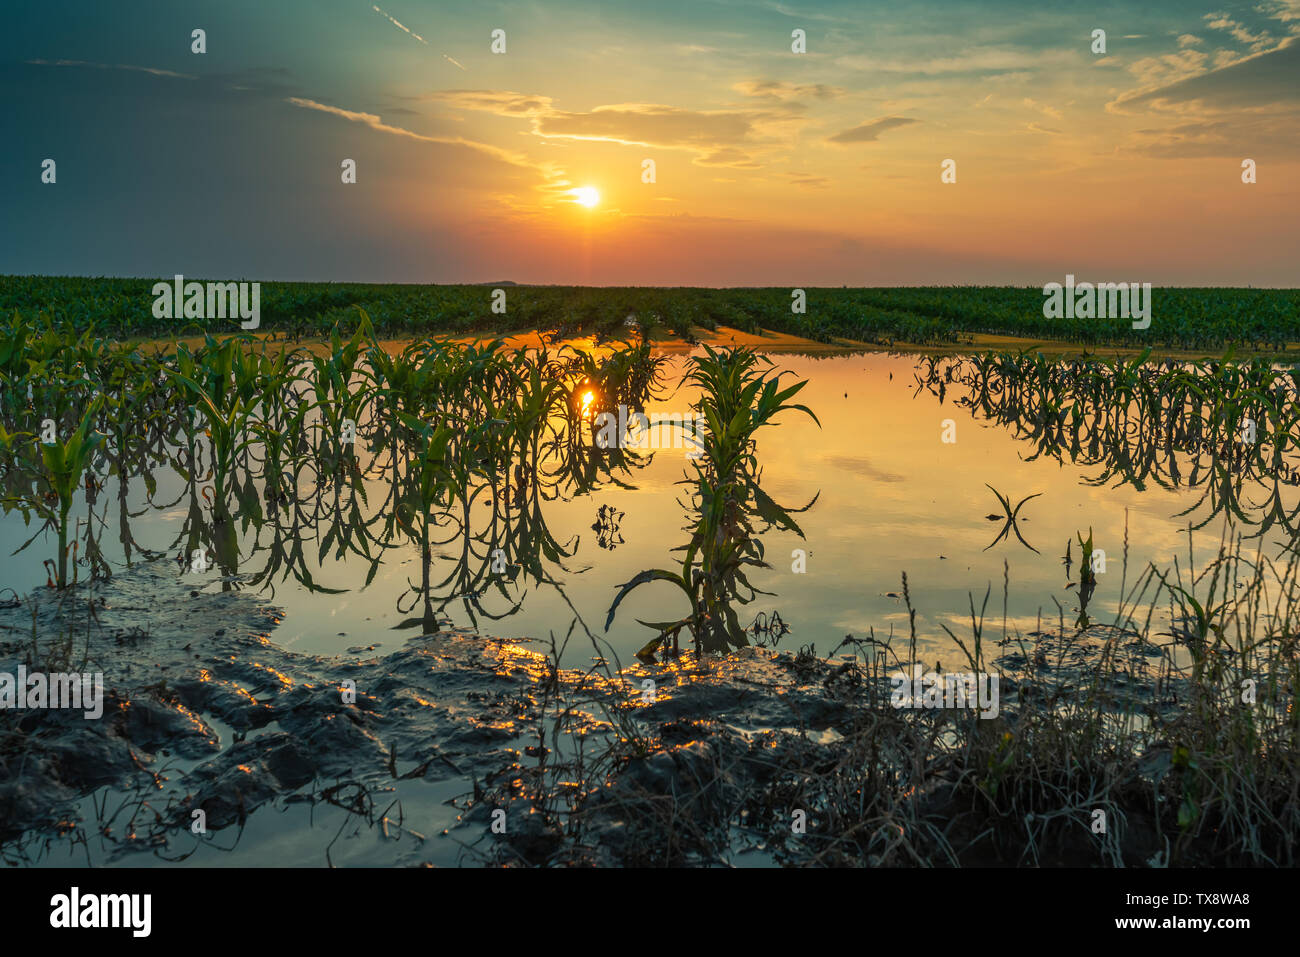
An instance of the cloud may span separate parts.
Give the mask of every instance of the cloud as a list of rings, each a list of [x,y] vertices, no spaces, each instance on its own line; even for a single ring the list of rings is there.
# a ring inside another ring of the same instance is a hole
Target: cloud
[[[60,60],[52,61],[41,59],[32,59],[24,62],[31,65],[36,65],[108,69],[139,72],[157,76],[194,80],[196,76],[167,70],[124,64],[106,64],[74,60]]]
[[[1255,9],[1266,14],[1271,19],[1275,19],[1284,23],[1295,23],[1300,24],[1300,0],[1267,0]],[[1294,33],[1296,28],[1292,28]]]
[[[729,110],[701,111],[657,104],[614,104],[595,108],[588,112],[569,112],[554,110],[534,117],[536,133],[544,137],[617,142],[625,144],[708,151],[744,143],[754,137],[756,124],[772,116],[763,112]]]
[[[802,20],[836,22],[843,22],[843,19],[827,14],[811,12],[806,9],[796,10],[789,6],[773,0],[766,0],[762,5],[784,16],[797,18]]]
[[[726,147],[711,151],[694,159],[692,164],[703,166],[718,166],[742,169],[760,169],[762,165],[754,161],[749,155],[738,149],[731,147]]]
[[[530,120],[532,133],[545,139],[598,141],[694,152],[696,165],[760,168],[745,149],[781,140],[781,125],[802,122],[798,112],[781,103],[763,110],[695,110],[654,103],[631,103],[603,105],[586,112],[566,111],[555,108],[551,97],[499,90],[448,90],[427,94],[424,99],[444,103],[455,109],[477,111]]]
[[[1246,116],[1220,120],[1196,121],[1178,124],[1165,129],[1145,129],[1134,132],[1131,144],[1123,148],[1123,152],[1155,159],[1223,158],[1229,160],[1235,168],[1242,158],[1267,153],[1293,155],[1300,150],[1300,123],[1279,124],[1275,118],[1264,116]]]
[[[751,79],[734,83],[732,89],[749,97],[779,101],[785,103],[807,97],[822,99],[842,95],[846,92],[843,88],[820,83],[812,84],[794,84],[771,80]]]
[[[931,75],[950,73],[1023,71],[1039,68],[1059,69],[1065,60],[1078,57],[1077,52],[1057,50],[1040,50],[1032,51],[1010,48],[977,47],[949,56],[920,59],[881,59],[863,55],[842,56],[835,61],[839,65],[850,69],[896,73],[917,73]]]
[[[828,141],[841,144],[845,144],[877,141],[880,135],[888,130],[920,122],[915,119],[897,116],[890,116],[877,119],[828,137]]]
[[[380,117],[374,114],[343,109],[300,97],[289,97],[285,101],[300,108],[318,111],[364,125],[375,131],[429,143],[464,147],[510,165],[528,169],[537,169],[535,165],[522,156],[497,147],[464,139],[460,137],[441,137],[422,134],[384,123]]]
[[[825,188],[831,184],[831,180],[826,177],[803,173],[782,173],[782,177],[789,180],[796,185],[811,188]]]
[[[1253,52],[1261,52],[1275,41],[1271,34],[1266,31],[1258,33],[1253,33],[1242,24],[1222,13],[1212,13],[1204,16],[1208,27],[1215,30],[1226,31],[1241,43],[1249,46]]]
[[[24,61],[27,65],[110,71],[120,71],[130,74],[142,74],[169,79],[180,79],[193,82],[182,87],[170,87],[170,89],[184,89],[186,97],[225,98],[232,92],[247,96],[283,100],[300,92],[289,70],[283,67],[255,67],[226,72],[210,72],[199,76],[163,69],[127,64],[109,64],[67,59],[49,60],[36,58]]]
[[[1142,155],[1159,158],[1188,158],[1192,156],[1221,155],[1225,153],[1230,142],[1227,132],[1231,128],[1227,122],[1198,122],[1180,124],[1164,129],[1142,129],[1133,133],[1139,144],[1129,151]]]
[[[1221,158],[1237,159],[1267,151],[1287,155],[1300,151],[1300,41],[1288,36],[1274,49],[1244,57],[1236,57],[1225,65],[1169,84],[1127,92],[1105,106],[1109,112],[1127,114],[1144,112],[1175,115],[1181,121],[1168,127],[1140,129],[1121,150],[1129,154],[1158,159]]]
[[[1198,75],[1206,71],[1210,56],[1205,52],[1187,47],[1182,47],[1179,52],[1138,59],[1128,66],[1128,70],[1136,79],[1141,89],[1167,85],[1192,76]]]
[[[447,104],[455,109],[487,112],[504,116],[525,117],[552,112],[552,99],[548,96],[524,94],[511,91],[497,90],[446,90],[428,94],[423,98]]]
[[[1106,106],[1111,112],[1127,112],[1139,109],[1175,110],[1194,106],[1213,112],[1227,112],[1239,110],[1254,110],[1277,105],[1300,106],[1300,42],[1287,37],[1278,48],[1241,59],[1219,69],[1203,73],[1152,89],[1138,90],[1123,94]]]
[[[1031,98],[1025,97],[1022,102],[1025,106],[1040,112],[1049,117],[1058,120],[1062,118],[1062,114],[1060,110],[1045,104],[1039,102]]]

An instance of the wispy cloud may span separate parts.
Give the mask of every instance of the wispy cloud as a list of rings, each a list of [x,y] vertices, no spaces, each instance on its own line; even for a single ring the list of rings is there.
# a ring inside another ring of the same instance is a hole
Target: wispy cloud
[[[772,80],[750,79],[733,84],[732,89],[749,97],[786,102],[808,97],[823,99],[843,95],[846,91],[841,87],[819,83],[813,84],[795,84]]]
[[[676,148],[697,148],[738,143],[750,138],[761,113],[732,110],[702,111],[660,104],[631,103],[599,106],[588,112],[551,111],[538,117],[537,133],[545,137],[612,141],[630,144]]]
[[[1300,41],[1288,36],[1276,49],[1242,58],[1218,69],[1193,71],[1191,75],[1177,76],[1167,84],[1125,92],[1106,105],[1109,112],[1125,112],[1141,108],[1184,110],[1193,103],[1207,111],[1257,110],[1275,104],[1296,105],[1300,100]]]
[[[885,59],[864,55],[840,56],[835,62],[840,66],[853,70],[936,75],[955,73],[991,73],[1046,68],[1060,68],[1063,61],[1080,56],[1079,52],[1047,49],[1033,50],[1010,48],[979,47],[965,50],[947,56]]]
[[[1256,9],[1265,13],[1271,18],[1286,24],[1298,24],[1294,29],[1300,29],[1300,0],[1266,0]]]
[[[798,18],[805,20],[824,21],[831,22],[842,21],[842,18],[810,10],[806,6],[797,10],[792,6],[771,0],[762,4],[769,9],[787,17]]]
[[[1178,122],[1166,127],[1135,130],[1121,149],[1126,154],[1161,159],[1186,159],[1196,157],[1242,157],[1245,143],[1255,152],[1274,151],[1279,155],[1295,155],[1300,144],[1300,39],[1286,36],[1276,48],[1238,58],[1224,65],[1165,85],[1129,91],[1105,105],[1108,112],[1135,115],[1143,112],[1177,118]]]
[[[797,111],[782,105],[763,110],[692,110],[663,104],[637,103],[602,105],[585,112],[557,110],[551,97],[500,90],[445,90],[428,94],[425,99],[443,103],[455,109],[475,111],[530,120],[534,134],[545,139],[606,142],[694,152],[696,165],[758,168],[747,149],[772,141],[768,132],[781,124],[797,120]]]
[[[1060,110],[1047,104],[1041,103],[1027,96],[1023,101],[1024,106],[1042,113],[1045,115],[1058,120],[1062,118],[1062,114]]]
[[[295,106],[337,116],[346,120],[364,125],[375,131],[430,143],[465,147],[517,167],[535,169],[540,168],[523,156],[494,146],[457,137],[430,136],[385,123],[375,114],[348,110],[301,97],[290,97],[285,101]]]
[[[804,173],[782,173],[781,176],[798,186],[809,188],[823,188],[827,187],[831,184],[831,180],[827,177]]]
[[[194,80],[197,76],[167,70],[126,64],[106,64],[83,61],[62,59],[53,61],[41,59],[31,59],[24,61],[28,64],[37,65],[92,68],[97,69],[109,69],[140,72],[157,76]]]
[[[731,110],[695,110],[660,104],[633,104],[600,105],[588,112],[549,111],[532,117],[534,134],[547,139],[606,142],[692,152],[692,164],[705,167],[724,166],[739,169],[757,169],[763,165],[755,159],[754,152],[768,152],[788,146],[787,124],[799,121],[796,112],[784,107],[761,111]]]
[[[1252,52],[1261,52],[1277,41],[1268,31],[1254,33],[1238,21],[1233,19],[1222,13],[1212,13],[1204,16],[1209,28],[1227,32],[1239,42],[1250,47]]]
[[[739,149],[732,147],[724,147],[698,156],[692,161],[694,165],[727,167],[739,169],[760,169],[762,165],[753,160],[750,155]]]
[[[546,113],[552,111],[552,98],[547,96],[527,94],[506,90],[478,90],[457,89],[437,91],[426,95],[425,99],[443,103],[454,109],[458,109],[492,113],[497,115],[523,117]]]
[[[889,130],[920,122],[916,119],[898,116],[891,116],[876,119],[843,131],[827,138],[830,143],[847,144],[878,141],[880,135]]]

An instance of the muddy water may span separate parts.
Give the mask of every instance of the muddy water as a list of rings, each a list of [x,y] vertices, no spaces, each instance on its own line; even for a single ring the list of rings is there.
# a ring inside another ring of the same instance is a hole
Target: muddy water
[[[970,593],[979,609],[989,587],[989,634],[1002,636],[1004,574],[1008,587],[1006,630],[1033,631],[1039,617],[1075,619],[1080,532],[1107,555],[1090,608],[1095,621],[1112,615],[1119,599],[1126,530],[1130,578],[1150,561],[1165,566],[1187,556],[1186,511],[1205,490],[1107,482],[1092,484],[1102,469],[1040,454],[1012,430],[955,405],[956,388],[941,396],[918,386],[915,356],[873,353],[832,357],[777,356],[777,366],[810,383],[800,397],[820,418],[821,427],[794,413],[758,435],[764,486],[786,507],[813,506],[796,516],[807,538],[773,530],[762,536],[771,568],[753,575],[754,584],[768,593],[741,611],[742,624],[775,611],[792,628],[780,647],[814,646],[824,655],[847,635],[910,633],[900,575],[907,574],[921,658],[955,664],[956,647],[942,626],[964,637],[970,634]],[[670,567],[685,540],[681,481],[688,467],[683,450],[665,449],[647,455],[645,465],[616,485],[542,503],[545,523],[569,555],[548,566],[549,582],[516,580],[503,596],[492,591],[473,602],[452,599],[440,612],[455,625],[507,638],[562,637],[576,613],[625,660],[651,635],[636,619],[661,620],[686,611],[671,585],[646,585],[625,602],[607,636],[602,627],[616,588],[646,567]],[[417,551],[412,544],[387,551],[372,582],[363,585],[370,564],[357,556],[318,559],[315,541],[304,547],[312,581],[340,593],[323,593],[279,576],[256,592],[285,611],[276,639],[284,647],[310,654],[336,654],[357,646],[394,650],[411,632],[394,628],[413,613],[404,594],[421,577]],[[54,552],[53,536],[41,535],[24,551],[8,554],[32,533],[15,512],[0,518],[0,537],[11,546],[0,560],[0,584],[21,594],[45,582],[39,559]],[[150,509],[138,482],[132,489],[130,529],[138,546],[162,550],[174,542],[186,517],[185,500],[171,509]],[[122,563],[116,515],[102,497],[95,522],[105,521],[101,545],[110,564]],[[256,572],[265,564],[263,547],[253,531],[241,538],[241,572]],[[437,582],[455,570],[460,544],[453,540],[436,550],[431,580]],[[648,412],[685,413],[694,396],[683,389],[648,405]],[[159,502],[182,495],[179,477],[158,472]],[[1004,493],[1013,507],[1029,496],[1006,535],[1002,507],[990,486]],[[1200,535],[1203,555],[1216,546],[1222,523],[1216,517]],[[592,655],[586,641],[571,643],[564,664],[579,665]],[[668,381],[678,382],[685,360],[673,357]],[[384,486],[373,482],[371,501],[384,502]],[[87,518],[86,505],[79,502],[72,518]],[[1070,540],[1073,566],[1062,564]]]

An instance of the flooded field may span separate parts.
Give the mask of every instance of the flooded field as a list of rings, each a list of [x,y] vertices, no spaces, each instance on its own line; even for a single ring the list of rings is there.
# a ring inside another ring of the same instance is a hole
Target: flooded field
[[[1133,6],[729,0],[689,3],[53,3],[17,4],[0,37],[0,85],[7,85],[0,264],[0,861],[14,928],[247,945],[246,900],[297,943],[349,939],[345,918],[315,919],[322,901],[382,903],[387,924],[414,924],[430,910],[460,929],[498,928],[500,901],[537,900],[547,915],[590,897],[556,871],[600,871],[602,913],[618,935],[664,871],[746,868],[766,891],[818,868],[863,869],[891,923],[933,927],[936,902],[1042,948],[1095,931],[1286,929],[1285,870],[1300,856],[1300,0]],[[534,870],[487,894],[465,870]]]
[[[971,406],[972,391],[957,378],[971,363],[868,352],[820,358],[779,355],[776,366],[809,383],[800,396],[822,423],[793,419],[761,436],[758,449],[765,488],[783,506],[810,507],[796,516],[805,538],[777,527],[762,537],[771,568],[751,573],[758,595],[747,614],[777,615],[791,629],[782,644],[830,650],[847,635],[908,629],[900,576],[907,572],[921,648],[929,659],[956,651],[940,625],[959,630],[969,625],[968,592],[981,597],[992,583],[1000,634],[1004,577],[1009,581],[1006,627],[1028,632],[1043,616],[1076,615],[1079,534],[1106,557],[1090,606],[1095,617],[1113,616],[1118,607],[1123,555],[1134,570],[1188,556],[1188,523],[1202,528],[1203,549],[1216,549],[1223,519],[1240,511],[1257,523],[1274,492],[1272,482],[1232,475],[1243,487],[1220,496],[1223,463],[1202,452],[1199,471],[1186,450],[1168,451],[1135,414],[1133,448],[1097,446],[1095,436],[1055,438],[1034,420],[1034,407]],[[214,544],[211,477],[185,475],[169,460],[120,484],[115,473],[100,492],[81,490],[68,516],[84,538],[78,556],[82,578],[162,554],[192,588],[246,590],[285,609],[277,643],[310,654],[336,654],[358,645],[395,649],[408,636],[423,574],[420,546],[397,520],[385,464],[358,442],[359,471],[338,482],[302,473],[291,504],[253,520],[236,502],[221,561],[191,561],[194,547]],[[468,508],[468,537],[457,513],[433,525],[428,597],[441,621],[507,638],[542,638],[566,628],[575,611],[598,632],[617,589],[643,569],[665,565],[683,538],[682,485],[690,464],[684,447],[626,451],[625,466],[586,484],[554,450],[537,458],[538,494],[514,528],[493,528],[490,502],[481,497]],[[21,595],[46,582],[58,537],[29,524],[30,516],[12,508],[0,523],[4,541],[14,543],[0,561],[0,581]],[[635,619],[654,618],[682,597],[663,584],[631,595],[607,634],[614,651],[629,659],[647,637]],[[646,401],[646,414],[685,415],[699,395],[689,384]],[[255,461],[234,471],[233,486],[265,501],[265,481]],[[507,568],[493,578],[492,534],[536,559],[526,565],[506,550]],[[674,355],[661,366],[668,387],[684,378],[686,358]],[[1277,499],[1284,514],[1295,512],[1300,495],[1283,479]],[[201,468],[209,462],[208,438],[200,433],[194,441]],[[1010,529],[998,493],[1020,509]],[[579,666],[590,648],[569,650],[564,665]]]
[[[687,835],[643,862],[789,863],[933,860],[1022,863],[973,823],[965,835],[927,823],[963,799],[954,762],[988,751],[979,787],[994,796],[1016,747],[1056,762],[1062,741],[1143,762],[1133,772],[1157,782],[1189,761],[1166,741],[1182,721],[1262,755],[1294,732],[1297,489],[1295,373],[1260,360],[1229,364],[1120,359],[1050,360],[1027,353],[940,357],[895,353],[760,356],[744,349],[656,355],[648,346],[505,351],[494,345],[427,341],[383,349],[362,333],[307,352],[227,338],[163,351],[22,338],[36,373],[5,396],[3,669],[103,672],[103,722],[60,711],[19,716],[5,758],[6,856],[17,863],[627,863],[689,816]],[[1162,861],[1161,796],[1149,820],[1099,844],[1061,837],[1062,860]],[[787,784],[771,776],[772,755],[803,791],[824,847],[791,846],[778,835]],[[922,703],[921,671],[970,674],[979,705]],[[872,837],[846,816],[845,789],[891,796]],[[686,795],[708,778],[718,805],[671,804],[632,826],[648,795]],[[1186,792],[1179,827],[1214,819],[1204,797]],[[1260,701],[1244,732],[1231,709],[1244,681]],[[912,751],[910,722],[937,721],[928,756]],[[1037,807],[1043,779],[1002,792]],[[1097,785],[1068,798],[1090,815]],[[1231,854],[1268,855],[1257,842]]]

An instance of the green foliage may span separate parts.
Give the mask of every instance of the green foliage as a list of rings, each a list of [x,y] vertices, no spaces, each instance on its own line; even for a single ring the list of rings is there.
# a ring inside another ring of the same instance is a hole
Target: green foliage
[[[356,330],[359,309],[365,311],[377,334],[394,337],[433,332],[462,335],[540,330],[567,336],[592,335],[601,340],[625,336],[625,320],[634,316],[645,336],[692,341],[696,330],[728,326],[752,333],[764,329],[828,341],[839,338],[876,343],[953,344],[977,333],[1061,340],[1089,345],[1132,345],[1218,351],[1229,344],[1262,351],[1281,351],[1300,340],[1300,291],[1270,289],[1154,288],[1151,327],[1138,331],[1124,318],[1045,318],[1041,287],[959,287],[809,288],[806,314],[791,313],[789,288],[692,289],[507,286],[507,313],[491,313],[491,286],[266,282],[261,289],[262,330],[288,336],[328,335],[332,329]],[[42,315],[81,331],[92,326],[113,337],[172,336],[235,331],[230,320],[165,320],[152,317],[152,279],[0,276],[0,314]],[[5,336],[0,332],[0,375],[6,367]]]
[[[789,401],[808,384],[802,381],[782,390],[780,382],[785,373],[770,375],[771,360],[745,348],[718,352],[706,346],[704,356],[693,356],[688,380],[702,391],[693,409],[708,421],[698,459],[693,462],[695,477],[684,481],[693,487],[693,523],[680,570],[650,569],[639,574],[621,588],[609,609],[605,628],[609,627],[620,603],[634,589],[653,580],[670,582],[683,592],[689,604],[689,615],[674,621],[642,622],[660,633],[639,653],[645,658],[669,642],[675,646],[680,632],[687,629],[693,636],[697,653],[722,652],[749,644],[734,606],[750,602],[759,592],[746,577],[746,569],[767,567],[754,519],[803,535],[795,520],[761,489],[755,434],[783,411],[799,411],[818,421],[809,408]]]
[[[41,458],[49,476],[50,483],[57,498],[57,527],[59,539],[57,584],[61,589],[67,585],[68,516],[75,492],[94,452],[103,445],[105,435],[93,430],[93,424],[102,406],[102,400],[96,400],[87,411],[78,425],[65,440],[40,445]]]

